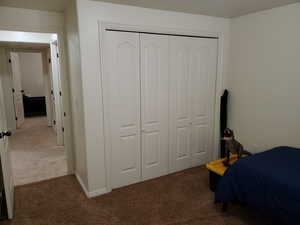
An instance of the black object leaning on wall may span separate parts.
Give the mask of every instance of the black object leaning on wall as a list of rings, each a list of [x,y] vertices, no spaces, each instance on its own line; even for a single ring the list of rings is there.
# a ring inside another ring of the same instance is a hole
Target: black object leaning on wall
[[[228,97],[229,93],[227,89],[225,89],[223,94],[221,97],[220,114],[220,136],[223,137],[223,133],[224,131],[227,127],[227,113],[228,115],[227,109]],[[220,142],[220,157],[223,158],[226,156],[225,149],[225,141],[221,139]]]

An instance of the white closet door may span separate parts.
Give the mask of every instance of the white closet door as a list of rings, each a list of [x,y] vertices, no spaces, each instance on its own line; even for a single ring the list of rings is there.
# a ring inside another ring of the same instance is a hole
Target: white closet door
[[[164,175],[168,173],[168,93],[168,36],[148,34],[141,34],[141,95],[142,139],[142,179],[145,180]]]
[[[170,94],[171,98],[170,105],[170,116],[171,120],[170,133],[170,144],[172,151],[172,170],[177,171],[203,164],[208,161],[211,156],[212,147],[215,88],[217,60],[217,39],[208,39],[184,37],[170,37],[170,57],[171,85]]]
[[[212,156],[213,126],[215,95],[215,88],[217,69],[217,39],[207,39],[191,38],[190,43],[192,47],[190,54],[190,65],[191,87],[191,117],[192,121],[191,136],[191,156],[192,162],[191,166],[197,166],[205,164],[210,160]]]
[[[170,149],[172,153],[171,169],[173,172],[182,170],[190,167],[191,161],[191,124],[192,120],[191,113],[191,80],[189,64],[190,57],[190,47],[189,38],[172,36],[170,39],[170,86],[170,116],[171,120],[170,127]]]
[[[140,77],[139,72],[140,68],[139,49],[139,34],[135,33],[107,31],[105,37],[105,48],[104,66],[104,92],[106,113],[105,117],[109,124],[109,149],[112,158],[111,173],[111,181],[112,189],[141,181],[141,172],[140,119]]]

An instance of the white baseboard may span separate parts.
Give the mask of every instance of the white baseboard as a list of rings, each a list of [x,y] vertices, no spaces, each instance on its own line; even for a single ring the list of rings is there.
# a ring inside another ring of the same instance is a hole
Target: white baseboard
[[[106,188],[103,188],[99,189],[89,192],[89,196],[87,197],[91,198],[102,195],[108,193],[108,192]]]
[[[84,184],[80,176],[76,173],[75,175],[77,179],[83,190],[87,197],[89,197],[89,193],[88,190]]]
[[[76,177],[83,190],[85,194],[88,198],[92,198],[98,196],[108,193],[107,189],[105,188],[103,188],[92,191],[89,192],[82,180],[80,176],[77,174],[75,174]]]

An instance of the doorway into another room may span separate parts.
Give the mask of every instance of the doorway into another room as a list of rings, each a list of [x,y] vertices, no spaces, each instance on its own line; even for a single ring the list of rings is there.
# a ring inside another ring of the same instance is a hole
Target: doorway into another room
[[[14,108],[16,116],[16,129],[11,138],[11,143],[10,147],[11,153],[14,178],[15,185],[20,185],[39,181],[56,177],[62,176],[67,174],[67,166],[66,157],[63,145],[58,143],[55,127],[56,122],[55,117],[55,98],[53,94],[53,80],[49,72],[50,66],[43,62],[43,55],[48,55],[49,48],[37,50],[21,49],[14,49],[14,52],[10,52],[10,61],[12,69],[13,82]],[[23,104],[19,103],[15,91],[19,91],[22,95]],[[20,74],[20,86],[16,83],[19,79],[14,76],[19,76],[16,72]],[[51,63],[50,57],[47,63]],[[51,90],[49,94],[49,86]]]
[[[63,119],[64,115],[60,76],[60,62],[57,35],[53,34],[38,34],[34,38],[34,33],[29,37],[40,42],[31,42],[30,40],[26,42],[0,42],[1,67],[3,65],[3,70],[0,75],[2,83],[7,125],[8,129],[12,134],[9,140],[9,145],[8,149],[10,154],[13,178],[15,186],[27,184],[62,176],[67,175],[68,171],[67,155],[65,150],[64,141],[64,126]],[[16,35],[18,32],[9,32]]]

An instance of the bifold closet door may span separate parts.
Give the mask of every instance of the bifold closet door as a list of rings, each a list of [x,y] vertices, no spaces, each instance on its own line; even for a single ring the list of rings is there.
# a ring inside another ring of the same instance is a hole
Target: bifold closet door
[[[170,133],[170,148],[172,152],[171,171],[179,171],[188,168],[206,163],[210,159],[212,150],[214,109],[215,97],[215,88],[217,61],[217,39],[211,39],[184,37],[170,37],[170,75],[172,76],[170,79],[170,116],[171,120]]]
[[[111,153],[111,184],[112,188],[116,188],[138,182],[141,180],[140,122],[140,60],[139,33],[121,32],[107,31],[105,35],[104,79],[105,115],[105,121],[108,125],[109,135],[106,139],[106,146]]]
[[[148,34],[140,34],[141,60],[141,105],[142,147],[142,179],[145,180],[164,175],[168,173],[168,104],[168,89],[169,85],[168,74],[168,36]]]

